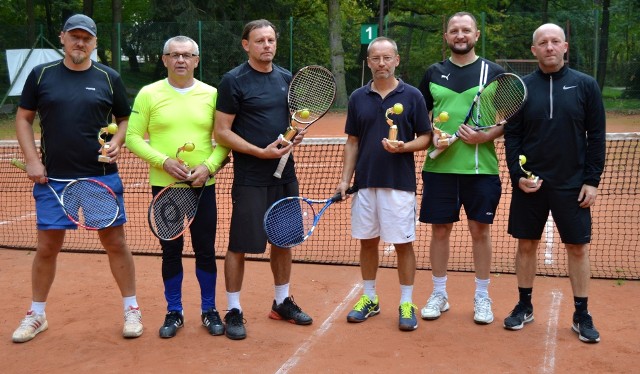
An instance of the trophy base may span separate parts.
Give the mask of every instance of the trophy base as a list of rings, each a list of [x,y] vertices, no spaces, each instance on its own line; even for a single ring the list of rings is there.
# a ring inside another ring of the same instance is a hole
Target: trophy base
[[[102,155],[99,155],[98,157],[98,161],[101,162],[106,163],[110,163],[111,159],[110,157]]]
[[[387,143],[391,146],[393,147],[397,147],[398,144],[398,140],[391,140],[387,139]]]

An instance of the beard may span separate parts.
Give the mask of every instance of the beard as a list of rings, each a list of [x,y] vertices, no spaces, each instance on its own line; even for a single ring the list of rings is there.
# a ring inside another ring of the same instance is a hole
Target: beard
[[[460,47],[456,47],[454,43],[449,42],[447,43],[451,51],[457,54],[463,55],[468,53],[472,50],[473,50],[475,46],[475,42],[471,41],[468,41],[465,47],[461,48]]]
[[[74,64],[79,65],[83,63],[87,60],[87,57],[83,55],[72,55],[71,58]]]

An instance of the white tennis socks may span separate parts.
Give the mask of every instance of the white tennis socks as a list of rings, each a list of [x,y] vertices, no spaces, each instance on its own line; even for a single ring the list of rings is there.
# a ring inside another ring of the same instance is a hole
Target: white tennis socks
[[[440,277],[432,276],[433,283],[434,285],[434,289],[433,293],[436,294],[440,294],[444,296],[445,298],[449,298],[448,297],[446,289],[447,275],[443,276],[445,277]]]
[[[31,308],[30,310],[37,314],[41,315],[45,313],[46,302],[38,302],[32,301]]]
[[[275,291],[275,300],[277,305],[279,305],[283,303],[285,298],[289,296],[289,283],[282,285],[274,285]]]
[[[374,300],[376,296],[376,281],[375,279],[373,280],[363,280],[363,294],[367,296],[370,300]]]
[[[487,298],[489,297],[488,290],[488,286],[490,282],[490,279],[481,279],[475,278],[476,288],[475,294],[475,298]]]
[[[138,305],[137,300],[135,295],[127,297],[123,297],[123,302],[124,310],[125,312],[129,310],[131,308],[137,309],[138,307]]]

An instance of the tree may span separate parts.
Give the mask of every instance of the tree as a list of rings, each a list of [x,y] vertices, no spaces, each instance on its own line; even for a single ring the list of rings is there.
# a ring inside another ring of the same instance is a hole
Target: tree
[[[337,86],[337,95],[335,104],[339,107],[346,107],[348,99],[345,78],[344,55],[344,49],[342,43],[342,27],[340,7],[340,0],[328,0],[327,3],[328,8],[329,30],[329,39],[331,60],[332,72],[336,78]]]
[[[603,0],[602,6],[603,14],[600,32],[601,34],[598,49],[598,66],[596,79],[601,90],[604,88],[606,74],[607,62],[609,50],[608,44],[609,42],[609,30],[610,14],[609,12],[610,0]]]

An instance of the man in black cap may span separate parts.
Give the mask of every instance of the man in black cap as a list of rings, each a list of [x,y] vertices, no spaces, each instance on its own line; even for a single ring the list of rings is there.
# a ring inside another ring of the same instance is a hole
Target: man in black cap
[[[123,146],[129,116],[131,111],[124,85],[118,73],[109,67],[92,61],[90,57],[97,44],[95,21],[84,15],[74,15],[67,20],[60,35],[65,55],[64,59],[35,66],[25,82],[16,116],[16,134],[26,162],[27,177],[34,182],[33,192],[37,219],[37,247],[32,269],[32,305],[11,339],[17,343],[26,342],[48,328],[45,312],[46,300],[55,277],[57,256],[63,244],[66,230],[77,228],[60,207],[56,197],[46,185],[47,181],[59,194],[66,183],[55,182],[47,177],[62,179],[93,178],[107,184],[117,195],[120,206],[120,214],[111,226],[96,232],[107,253],[112,273],[123,297],[124,321],[123,336],[130,339],[140,336],[144,330],[136,298],[134,261],[125,239],[124,224],[126,220],[123,197],[123,186],[115,163]],[[102,147],[98,140],[100,129],[115,121],[120,129],[106,142],[108,162],[97,161]],[[41,156],[35,144],[33,126],[35,115],[39,114],[41,130]]]

